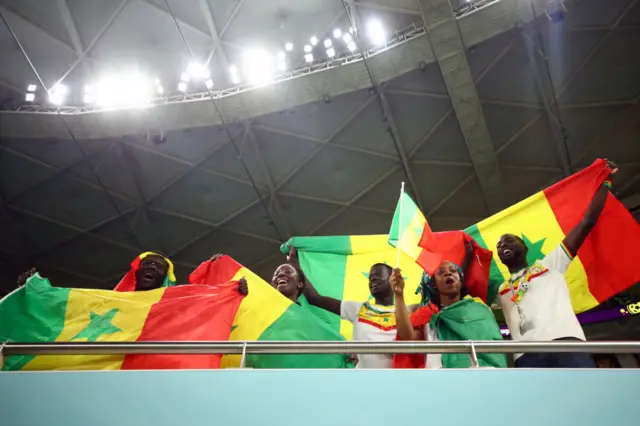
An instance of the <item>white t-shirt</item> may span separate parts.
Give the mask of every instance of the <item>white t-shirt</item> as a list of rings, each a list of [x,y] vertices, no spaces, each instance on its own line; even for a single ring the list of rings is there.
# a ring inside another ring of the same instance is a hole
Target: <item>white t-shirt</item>
[[[395,306],[386,306],[371,304],[367,302],[341,301],[341,315],[342,319],[349,321],[353,324],[353,341],[396,341],[396,329]],[[363,354],[358,356],[358,363],[356,368],[392,368],[392,354]]]
[[[442,359],[442,354],[427,354],[426,356],[425,369],[439,369],[443,368]],[[425,340],[429,342],[435,342],[439,341],[437,334],[437,328],[431,328],[429,324],[426,324],[424,331],[425,336]]]
[[[499,290],[499,301],[505,314],[505,318],[513,340],[530,341],[549,341],[560,338],[571,337],[586,340],[584,333],[573,311],[568,286],[564,276],[573,258],[562,242],[558,247],[532,266],[512,275],[509,281],[502,284]],[[521,297],[516,301],[511,300],[518,294],[522,289]]]

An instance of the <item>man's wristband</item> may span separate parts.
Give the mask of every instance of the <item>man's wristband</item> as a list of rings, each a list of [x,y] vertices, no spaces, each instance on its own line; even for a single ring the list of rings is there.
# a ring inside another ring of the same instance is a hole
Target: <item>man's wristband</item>
[[[610,180],[606,180],[603,182],[603,186],[607,187],[610,190],[612,187],[612,182]]]

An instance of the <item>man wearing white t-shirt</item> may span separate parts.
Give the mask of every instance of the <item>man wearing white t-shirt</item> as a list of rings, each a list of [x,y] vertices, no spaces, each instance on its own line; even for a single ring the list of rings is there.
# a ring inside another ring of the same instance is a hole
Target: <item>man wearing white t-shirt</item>
[[[370,268],[369,279],[369,287],[371,294],[374,298],[373,302],[343,301],[329,297],[319,295],[313,285],[307,281],[304,288],[304,294],[310,304],[340,316],[344,320],[350,321],[353,325],[353,341],[396,341],[396,325],[394,299],[389,280],[392,271],[391,267],[385,264],[375,264]],[[360,354],[358,358],[357,368],[392,368],[392,354]]]
[[[608,179],[596,193],[583,218],[566,236],[559,246],[540,260],[529,266],[526,257],[528,249],[522,238],[512,234],[504,234],[499,240],[496,247],[499,258],[512,274],[509,281],[502,284],[499,290],[499,302],[503,310],[513,340],[526,341],[585,340],[585,335],[573,311],[568,287],[564,275],[580,247],[595,224],[604,206],[611,184]],[[527,368],[596,368],[593,357],[585,353],[528,353],[516,357],[515,366]],[[612,176],[618,170],[613,163],[609,162]]]

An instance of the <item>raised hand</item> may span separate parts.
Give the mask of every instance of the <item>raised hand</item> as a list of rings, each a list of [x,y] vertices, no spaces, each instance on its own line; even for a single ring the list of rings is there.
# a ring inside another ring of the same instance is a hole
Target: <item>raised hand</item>
[[[398,296],[402,296],[403,294],[405,284],[402,275],[400,268],[394,268],[390,277],[389,281],[393,292]]]
[[[32,268],[22,274],[18,277],[17,282],[18,287],[25,285],[26,281],[30,278],[37,272],[36,268]]]
[[[248,286],[248,284],[245,277],[243,277],[238,280],[238,289],[239,293],[243,295],[243,296],[247,296],[249,291]]]

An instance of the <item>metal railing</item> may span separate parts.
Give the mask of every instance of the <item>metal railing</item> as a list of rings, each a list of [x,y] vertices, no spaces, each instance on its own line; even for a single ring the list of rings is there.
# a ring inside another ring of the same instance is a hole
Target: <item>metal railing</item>
[[[0,356],[23,355],[29,356],[46,355],[112,355],[135,354],[242,354],[241,366],[243,366],[247,354],[426,354],[465,353],[470,355],[472,367],[477,365],[477,353],[529,353],[533,352],[554,353],[604,353],[609,354],[640,353],[640,341],[620,341],[616,342],[592,341],[588,342],[578,341],[529,342],[515,341],[460,341],[438,342],[406,342],[302,341],[184,341],[164,342],[66,342],[34,343],[6,342],[0,345]]]

